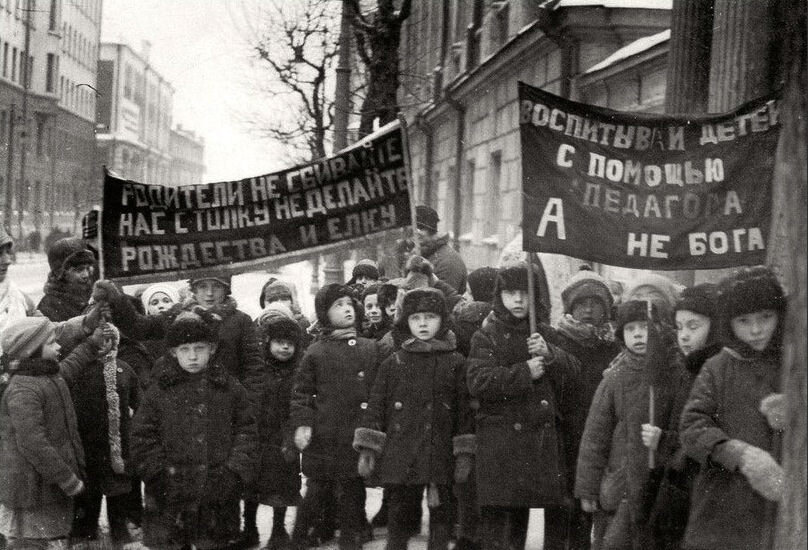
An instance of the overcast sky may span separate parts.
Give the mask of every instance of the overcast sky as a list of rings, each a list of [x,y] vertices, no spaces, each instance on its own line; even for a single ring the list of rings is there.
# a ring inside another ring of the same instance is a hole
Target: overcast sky
[[[245,114],[267,102],[267,98],[255,93],[249,83],[254,71],[243,29],[244,9],[250,9],[250,0],[103,0],[102,42],[124,42],[140,53],[142,40],[151,41],[150,62],[175,88],[173,114],[174,122],[205,137],[206,181],[237,179],[278,170],[286,165],[282,147],[253,136],[243,123]]]

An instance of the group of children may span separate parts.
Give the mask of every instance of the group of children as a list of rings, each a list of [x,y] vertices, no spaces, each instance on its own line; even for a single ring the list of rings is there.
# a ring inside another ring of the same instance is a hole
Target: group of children
[[[422,259],[410,262],[403,278],[384,282],[371,262],[359,263],[349,284],[327,284],[316,293],[314,325],[301,314],[292,286],[272,280],[261,291],[262,312],[254,322],[236,307],[228,279],[216,273],[193,278],[185,300],[166,288],[149,288],[143,296],[144,313],[111,282],[97,281],[92,298],[127,338],[157,343],[144,395],[125,407],[137,410],[131,420],[110,417],[104,441],[118,441],[106,455],[114,471],[144,484],[143,543],[148,548],[217,549],[258,544],[257,511],[260,504],[273,507],[272,532],[266,547],[274,549],[310,547],[313,533],[329,514],[339,530],[338,547],[353,550],[367,541],[366,486],[384,487],[388,549],[403,550],[420,525],[421,501],[427,495],[430,550],[447,549],[452,539],[463,549],[517,550],[525,548],[530,508],[544,508],[544,548],[638,549],[643,548],[688,549],[765,548],[784,480],[778,461],[785,406],[778,377],[786,301],[776,277],[765,267],[744,268],[717,285],[701,285],[679,292],[670,280],[655,274],[636,278],[616,307],[607,282],[590,269],[576,273],[561,292],[565,313],[556,326],[529,323],[531,307],[546,320],[542,295],[529,304],[529,276],[538,284],[539,270],[525,264],[475,270],[468,278],[473,300],[461,299],[442,286]],[[11,378],[0,402],[0,530],[14,548],[65,548],[72,524],[74,499],[86,491],[88,462],[77,421],[68,381],[86,372],[74,355],[89,352],[108,359],[117,333],[108,326],[61,361],[53,324],[42,318],[29,318],[6,327],[2,336],[3,359]],[[293,531],[286,530],[287,507],[298,508]],[[301,500],[301,470],[307,481]]]

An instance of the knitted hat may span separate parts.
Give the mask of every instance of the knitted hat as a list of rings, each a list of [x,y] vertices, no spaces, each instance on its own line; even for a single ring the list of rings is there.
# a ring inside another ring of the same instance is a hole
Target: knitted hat
[[[263,286],[259,301],[261,308],[265,308],[270,303],[276,300],[288,299],[294,301],[294,294],[291,285],[280,280],[273,278]]]
[[[227,290],[227,294],[230,294],[231,290],[231,281],[232,277],[230,274],[220,270],[211,270],[207,271],[203,271],[195,273],[192,275],[189,281],[189,285],[192,290],[197,283],[207,280],[212,280],[220,283],[225,286]]]
[[[633,300],[622,303],[617,307],[615,337],[624,342],[623,330],[626,324],[637,321],[648,321],[648,316],[647,311],[648,305],[647,301]],[[658,317],[658,310],[656,305],[652,305],[652,313],[656,320]]]
[[[494,290],[497,274],[497,269],[492,267],[481,267],[468,274],[467,281],[473,300],[483,302],[492,302],[494,295]]]
[[[686,288],[682,290],[681,295],[674,308],[674,312],[684,310],[700,314],[712,319],[716,316],[716,307],[717,285],[710,283],[704,283],[695,286]]]
[[[51,335],[55,334],[56,326],[45,317],[36,317],[24,317],[9,324],[3,332],[0,344],[5,355],[11,360],[22,360],[30,357],[46,343]]]
[[[168,328],[166,332],[166,342],[169,347],[175,347],[185,344],[199,342],[206,342],[215,343],[217,339],[216,335],[209,325],[196,313],[188,311],[184,311],[177,316]]]
[[[50,270],[54,277],[60,278],[68,268],[84,265],[95,265],[96,258],[92,251],[87,247],[83,239],[76,237],[71,237],[58,240],[52,245],[47,254]]]
[[[494,310],[500,316],[509,314],[502,301],[501,294],[503,290],[519,290],[528,291],[527,267],[527,262],[521,262],[507,267],[499,268],[495,285],[495,291],[493,303]],[[541,322],[545,322],[549,317],[549,312],[542,299],[540,291],[542,287],[539,280],[539,267],[533,266],[532,270],[535,283],[536,294],[535,298],[536,318]]]
[[[610,312],[613,303],[613,299],[607,283],[605,279],[595,272],[587,265],[582,265],[579,270],[568,282],[561,292],[561,297],[564,307],[564,313],[571,313],[574,305],[577,301],[588,297],[592,297],[600,300],[604,307],[606,313]]]
[[[418,205],[416,208],[416,227],[425,230],[432,232],[437,232],[438,223],[440,220],[436,211],[430,207],[425,205]]]
[[[302,330],[300,326],[294,319],[293,312],[284,304],[279,302],[275,302],[270,304],[264,309],[256,320],[259,336],[264,345],[273,339],[286,339],[292,341],[296,347],[299,345],[302,334]]]
[[[768,268],[763,266],[741,268],[725,279],[719,285],[719,303],[722,317],[728,321],[734,317],[767,309],[782,313],[786,310],[786,298],[783,290],[774,273]]]
[[[352,276],[348,283],[349,284],[354,284],[359,277],[365,277],[374,280],[378,280],[380,276],[377,264],[373,260],[367,259],[361,259],[354,267],[352,271]]]
[[[666,317],[669,317],[678,298],[679,293],[674,282],[670,279],[662,275],[651,273],[638,276],[629,283],[622,296],[622,301],[625,302],[638,299],[638,291],[644,287],[649,287],[659,292],[665,298],[665,303],[658,303],[657,307],[663,307],[664,311],[660,312]]]
[[[0,248],[7,245],[11,245],[13,248],[13,240],[4,227],[0,224]]]
[[[179,303],[180,300],[179,293],[175,286],[164,283],[156,283],[146,288],[141,295],[141,301],[146,311],[148,312],[149,302],[154,295],[158,293],[164,293],[171,299],[174,304]]]
[[[422,312],[429,312],[437,314],[441,317],[441,329],[447,328],[448,311],[447,304],[442,292],[433,288],[417,288],[419,289],[410,290],[404,294],[401,305],[401,316],[399,320],[399,325],[407,331],[409,331],[408,319],[410,315]]]
[[[334,283],[323,286],[315,295],[315,311],[318,322],[322,327],[327,327],[331,324],[328,319],[328,311],[333,303],[342,297],[346,297],[354,298],[354,293],[349,286],[341,284]],[[354,307],[358,318],[361,308]]]

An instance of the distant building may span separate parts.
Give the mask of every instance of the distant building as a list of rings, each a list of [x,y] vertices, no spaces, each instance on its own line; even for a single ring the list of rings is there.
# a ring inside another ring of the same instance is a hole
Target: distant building
[[[31,0],[0,0],[0,9],[0,139],[0,209],[4,214],[10,209],[11,219],[2,222],[12,228],[15,235],[36,229],[46,233],[53,227],[75,230],[82,214],[98,200],[94,128],[96,101],[96,62],[99,48],[102,0],[84,0],[73,2],[58,0],[36,3]],[[27,121],[23,121],[26,21],[30,21],[29,33]],[[12,199],[9,207],[6,203],[7,196]],[[9,173],[12,186],[8,188]]]
[[[184,129],[179,124],[176,128],[172,129],[170,134],[169,149],[171,158],[169,180],[170,185],[186,185],[203,183],[205,171],[204,156],[204,139],[200,136],[196,136],[194,132]]]
[[[102,43],[98,63],[98,85],[101,96],[97,106],[97,145],[101,162],[124,178],[167,185],[170,181],[170,146],[174,87],[149,63],[150,43],[144,42],[141,52],[135,52],[129,45],[116,43]]]

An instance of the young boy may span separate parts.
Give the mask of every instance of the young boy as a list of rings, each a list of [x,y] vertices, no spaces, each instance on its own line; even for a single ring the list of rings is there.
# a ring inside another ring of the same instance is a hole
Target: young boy
[[[574,400],[579,369],[577,360],[552,344],[547,344],[541,333],[550,334],[543,324],[535,334],[529,330],[528,267],[523,263],[500,269],[497,276],[492,313],[472,338],[468,364],[467,380],[471,396],[479,401],[476,417],[476,471],[478,498],[481,511],[482,549],[524,548],[530,509],[562,505],[568,497],[563,434],[576,413]],[[556,548],[565,541],[565,524],[545,524],[545,548]],[[537,293],[535,305],[539,319],[545,314],[541,298]],[[531,269],[537,288],[541,288],[535,271]]]
[[[463,357],[455,351],[455,338],[445,325],[449,314],[443,294],[434,288],[413,289],[404,296],[400,323],[409,336],[400,350],[382,362],[362,424],[355,432],[354,446],[360,453],[358,471],[367,479],[376,469],[375,479],[384,486],[388,502],[388,550],[405,550],[411,533],[411,511],[420,506],[424,488],[428,486],[430,514],[429,549],[446,549],[451,535],[451,503],[449,494],[452,480],[453,454],[458,456],[454,478],[463,482],[469,474],[474,441]]]
[[[143,403],[134,417],[131,454],[138,472],[146,484],[145,545],[152,548],[182,548],[192,545],[199,549],[225,548],[237,540],[240,526],[239,500],[242,488],[251,480],[257,457],[257,433],[254,413],[245,389],[221,364],[213,360],[217,348],[215,333],[197,313],[183,312],[167,329],[166,338],[171,358],[156,369]]]
[[[307,479],[307,492],[299,508],[291,542],[297,547],[305,546],[309,530],[314,524],[320,502],[336,489],[339,501],[337,511],[340,534],[338,543],[341,549],[357,550],[361,545],[361,532],[366,522],[364,507],[365,486],[356,469],[356,454],[352,447],[354,433],[367,406],[370,390],[379,362],[377,346],[374,341],[357,336],[358,307],[352,297],[353,291],[345,285],[329,284],[321,288],[315,296],[315,307],[320,333],[317,340],[308,347],[294,378],[290,416],[295,445],[302,453],[303,472]]]
[[[379,340],[390,330],[392,323],[392,319],[388,317],[386,311],[379,305],[379,293],[380,285],[376,284],[372,284],[365,287],[361,296],[364,309],[364,319],[361,336],[375,340]]]
[[[682,444],[687,454],[702,464],[692,492],[690,514],[684,541],[686,547],[706,550],[730,548],[759,549],[771,548],[778,503],[782,496],[784,474],[779,464],[780,454],[779,442],[784,425],[783,404],[780,372],[783,322],[786,312],[786,298],[774,274],[765,266],[741,269],[720,283],[719,307],[724,347],[721,352],[707,360],[697,377],[682,415],[680,426]]]
[[[624,345],[623,351],[612,361],[596,391],[586,421],[579,451],[576,475],[575,494],[585,512],[593,513],[594,535],[593,547],[643,547],[652,544],[650,530],[641,517],[644,487],[649,475],[648,450],[643,439],[643,424],[649,424],[649,395],[646,375],[649,333],[648,302],[632,300],[622,303],[618,308],[615,335]],[[656,407],[654,426],[665,426],[669,424],[676,389],[687,385],[687,376],[679,362],[675,361],[671,335],[667,335],[659,341],[666,346],[662,354],[664,364],[655,366],[665,372],[661,384],[655,385]],[[660,465],[669,459],[669,443],[674,444],[675,437],[667,437],[664,446],[660,443],[655,457]],[[655,330],[661,333],[664,329],[661,323],[655,322]],[[653,305],[653,314],[655,320],[659,310]]]

